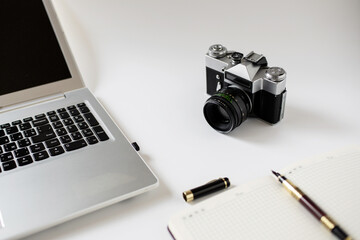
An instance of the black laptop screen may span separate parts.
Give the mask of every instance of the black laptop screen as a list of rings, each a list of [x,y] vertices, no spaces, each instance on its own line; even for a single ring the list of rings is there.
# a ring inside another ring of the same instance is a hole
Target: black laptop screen
[[[70,72],[52,27],[44,6],[41,0],[0,0],[0,95],[1,95],[65,79],[71,78]]]

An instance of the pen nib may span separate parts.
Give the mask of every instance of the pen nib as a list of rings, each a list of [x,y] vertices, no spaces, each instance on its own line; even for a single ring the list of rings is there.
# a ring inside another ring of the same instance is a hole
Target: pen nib
[[[279,173],[272,170],[271,170],[274,175],[278,178],[281,176]]]

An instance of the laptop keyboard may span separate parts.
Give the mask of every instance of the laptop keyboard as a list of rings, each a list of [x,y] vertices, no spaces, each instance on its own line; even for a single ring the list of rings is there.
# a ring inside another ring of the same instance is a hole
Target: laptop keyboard
[[[0,125],[0,173],[21,167],[59,155],[91,145],[96,144],[100,141],[105,141],[110,139],[85,103],[78,103],[80,104],[70,106],[45,113],[38,114],[33,117],[29,117]]]

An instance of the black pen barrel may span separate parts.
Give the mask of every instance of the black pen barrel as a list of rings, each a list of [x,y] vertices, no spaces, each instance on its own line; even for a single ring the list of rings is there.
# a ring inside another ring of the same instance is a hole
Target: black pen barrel
[[[330,231],[335,235],[340,239],[343,240],[351,240],[351,239],[339,226],[336,226]]]
[[[183,193],[183,198],[184,196],[185,201],[189,202],[196,199],[210,194],[229,187],[230,183],[229,179],[225,177],[226,178],[220,178],[216,180],[210,182],[203,185],[187,191]]]
[[[227,188],[230,183],[228,179],[227,178],[221,179],[223,178],[216,180],[208,183],[202,186],[195,188],[191,190],[194,196],[194,199],[205,196],[212,193],[216,192],[223,189]]]

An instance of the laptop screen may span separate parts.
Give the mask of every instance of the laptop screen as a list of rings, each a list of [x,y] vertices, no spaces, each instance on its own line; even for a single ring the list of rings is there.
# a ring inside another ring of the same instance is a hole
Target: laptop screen
[[[41,0],[1,0],[0,5],[0,95],[6,94],[66,79],[71,78],[71,74],[67,65],[64,57],[44,6]]]

